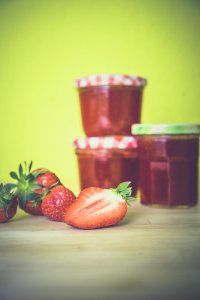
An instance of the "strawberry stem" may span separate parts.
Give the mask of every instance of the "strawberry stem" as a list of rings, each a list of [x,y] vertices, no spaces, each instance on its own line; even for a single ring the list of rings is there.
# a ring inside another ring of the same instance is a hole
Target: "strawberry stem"
[[[118,185],[115,189],[109,189],[121,196],[123,200],[128,204],[126,205],[131,205],[130,201],[136,200],[136,198],[131,196],[132,194],[132,187],[128,186],[132,183],[129,181],[125,181],[127,182],[123,182]]]

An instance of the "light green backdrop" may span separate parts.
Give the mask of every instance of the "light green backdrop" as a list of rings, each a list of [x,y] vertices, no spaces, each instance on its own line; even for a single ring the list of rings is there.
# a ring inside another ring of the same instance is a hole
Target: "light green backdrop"
[[[19,162],[33,159],[35,167],[46,167],[56,172],[66,186],[71,187],[76,193],[78,189],[78,175],[75,157],[72,146],[72,141],[76,138],[84,135],[81,125],[78,96],[72,82],[80,76],[97,73],[123,73],[141,75],[148,79],[148,85],[145,90],[142,117],[142,121],[147,123],[172,122],[200,123],[200,86],[199,82],[200,74],[200,41],[199,37],[200,19],[200,1],[196,0],[157,0],[103,0],[99,1],[89,0],[54,0],[0,0],[0,126],[1,134],[0,157],[0,181],[9,181],[9,171],[17,168]]]

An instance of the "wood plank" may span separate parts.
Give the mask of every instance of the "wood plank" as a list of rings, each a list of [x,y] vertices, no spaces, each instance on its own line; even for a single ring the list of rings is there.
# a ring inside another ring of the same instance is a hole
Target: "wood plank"
[[[19,210],[16,217],[10,222],[0,226],[0,300],[55,299],[67,299],[71,300],[98,299],[177,299],[199,299],[200,293],[199,279],[200,275],[200,215],[199,206],[188,209],[165,209],[145,207],[137,203],[128,211],[124,220],[117,226],[95,230],[79,230],[62,223],[53,222],[43,217],[36,217],[30,216]]]

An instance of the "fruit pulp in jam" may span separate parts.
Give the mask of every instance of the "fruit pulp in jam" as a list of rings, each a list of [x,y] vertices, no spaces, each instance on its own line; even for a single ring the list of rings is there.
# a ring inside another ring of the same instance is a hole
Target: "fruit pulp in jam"
[[[81,111],[83,128],[87,136],[121,135],[131,135],[131,124],[140,122],[141,115],[142,97],[143,87],[125,86],[93,86],[91,87],[83,88],[79,88],[80,107]]]
[[[138,161],[136,149],[76,149],[76,153],[78,158],[78,162],[80,182],[81,189],[88,187],[94,186],[104,188],[115,188],[120,183],[126,181],[131,181],[131,184],[133,195],[135,195],[137,191],[138,183]]]
[[[141,203],[149,205],[174,206],[192,206],[198,203],[198,161],[199,141],[197,136],[185,135],[170,135],[166,136],[146,135],[138,138],[139,164],[140,165],[139,172],[139,182],[141,198]]]

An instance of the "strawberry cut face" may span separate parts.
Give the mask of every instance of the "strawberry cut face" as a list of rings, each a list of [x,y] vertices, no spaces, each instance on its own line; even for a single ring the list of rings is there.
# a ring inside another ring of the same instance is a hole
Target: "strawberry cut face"
[[[119,222],[125,215],[127,211],[127,205],[120,195],[112,191],[107,189],[103,189],[95,187],[91,187],[83,190],[79,195],[77,199],[68,209],[64,217],[64,221],[68,224],[78,228],[85,229],[92,229],[110,226],[115,224]]]

